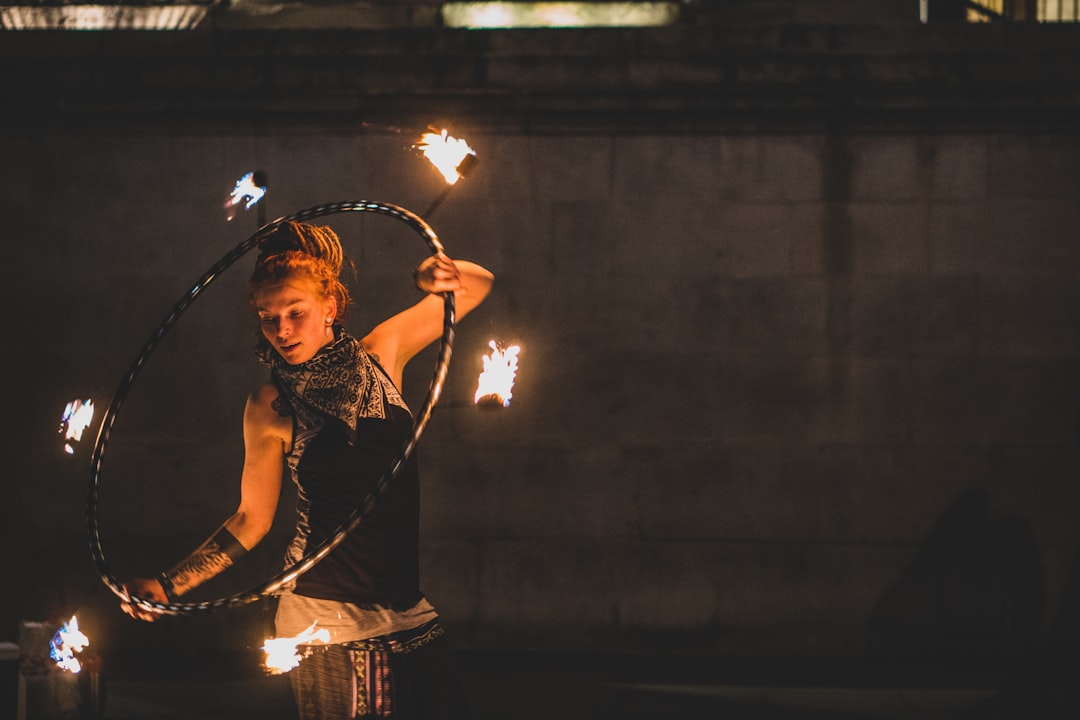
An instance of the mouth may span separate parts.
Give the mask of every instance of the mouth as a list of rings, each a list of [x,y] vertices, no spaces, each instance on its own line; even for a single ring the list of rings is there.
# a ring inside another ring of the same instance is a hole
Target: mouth
[[[283,344],[278,346],[280,351],[283,353],[288,353],[294,350],[300,346],[299,342],[289,344]]]

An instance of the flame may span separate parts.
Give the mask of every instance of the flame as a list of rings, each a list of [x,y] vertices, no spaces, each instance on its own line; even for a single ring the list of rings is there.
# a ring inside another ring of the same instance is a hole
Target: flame
[[[73,673],[79,673],[83,667],[75,655],[85,649],[89,644],[89,638],[79,630],[77,619],[75,615],[57,631],[50,642],[50,655],[61,669]]]
[[[227,212],[227,219],[231,221],[236,215],[236,210],[243,201],[245,210],[249,210],[262,199],[268,188],[264,185],[255,184],[255,172],[249,172],[237,181],[233,190],[224,206]]]
[[[75,399],[68,403],[63,413],[59,430],[64,436],[65,442],[64,449],[67,454],[73,454],[81,438],[84,431],[92,421],[94,413],[94,404],[92,400]]]
[[[308,643],[317,640],[327,644],[330,640],[330,635],[328,630],[324,628],[316,631],[317,620],[305,630],[296,636],[283,638],[268,638],[262,647],[266,655],[264,662],[266,669],[273,674],[285,673],[297,667],[302,658],[297,651],[299,645]]]
[[[475,158],[476,154],[470,147],[466,141],[449,136],[446,130],[425,133],[413,147],[422,153],[443,176],[448,184],[453,185],[463,176],[462,172],[466,159],[470,157]]]
[[[499,404],[504,407],[508,407],[512,396],[511,392],[517,371],[520,346],[512,345],[501,351],[495,341],[491,340],[488,345],[492,348],[492,354],[483,356],[483,370],[478,379],[478,385],[474,399],[474,404]]]

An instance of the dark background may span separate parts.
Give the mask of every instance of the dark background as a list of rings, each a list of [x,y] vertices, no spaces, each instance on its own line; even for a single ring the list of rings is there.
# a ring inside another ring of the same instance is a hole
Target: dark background
[[[141,625],[125,618],[95,572],[85,537],[85,494],[96,423],[75,457],[63,456],[56,428],[68,399],[92,396],[102,413],[142,344],[199,276],[258,226],[255,210],[227,223],[221,206],[237,177],[256,168],[268,173],[267,219],[337,199],[390,201],[422,213],[442,189],[441,178],[409,148],[430,123],[468,140],[480,162],[429,218],[452,256],[479,260],[498,276],[491,299],[459,326],[447,389],[421,444],[424,584],[461,650],[1002,665],[1065,645],[1076,649],[1080,446],[1080,133],[1080,25],[918,21],[917,2],[872,2],[689,2],[679,25],[655,29],[469,31],[438,28],[428,3],[322,4],[308,28],[237,2],[187,33],[0,32],[4,106],[0,138],[8,458],[2,521],[8,567],[0,604],[0,639],[15,639],[19,621],[78,618],[102,652],[120,654],[162,644],[177,651],[251,651],[269,631],[270,603]],[[250,352],[255,330],[242,302],[249,257],[209,287],[151,357],[120,414],[101,479],[100,516],[106,556],[117,575],[160,572],[212,532],[237,503],[243,398],[264,375]],[[426,249],[406,227],[380,216],[330,216],[359,268],[353,327],[358,331],[415,299],[408,275]],[[523,346],[511,407],[486,413],[470,404],[489,339]],[[287,493],[273,533],[241,568],[207,587],[204,598],[244,589],[277,569],[293,518]],[[420,401],[435,361],[429,350],[411,366],[406,394]]]

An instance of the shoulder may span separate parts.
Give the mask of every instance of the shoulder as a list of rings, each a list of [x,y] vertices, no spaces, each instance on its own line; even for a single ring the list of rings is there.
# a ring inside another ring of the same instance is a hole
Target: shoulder
[[[390,379],[394,386],[400,390],[402,386],[404,364],[396,351],[398,346],[396,338],[388,335],[377,329],[364,338],[361,343],[369,358],[375,362]]]
[[[274,411],[276,406],[281,405],[278,401],[280,393],[275,384],[271,382],[267,382],[255,388],[249,395],[247,402],[249,409],[260,411]]]
[[[292,419],[291,410],[281,397],[278,389],[272,382],[267,382],[254,389],[248,396],[244,415],[246,424],[249,428],[280,434],[287,431],[291,433]]]
[[[384,327],[380,326],[368,334],[360,341],[361,345],[369,358],[377,363],[385,370],[392,373],[396,354],[397,338]]]

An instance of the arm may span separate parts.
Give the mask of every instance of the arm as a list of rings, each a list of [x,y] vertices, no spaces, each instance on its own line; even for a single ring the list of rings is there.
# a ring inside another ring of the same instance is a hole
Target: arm
[[[170,602],[228,568],[241,556],[260,542],[270,529],[276,510],[283,475],[282,460],[285,449],[291,438],[291,419],[279,415],[273,408],[273,401],[277,396],[277,390],[268,383],[249,396],[244,415],[245,457],[241,481],[241,500],[237,509],[214,534],[183,560],[156,579],[138,579],[124,585],[135,594],[161,602]],[[157,614],[122,602],[122,609],[134,617],[146,620],[156,619]]]
[[[444,314],[444,301],[440,293],[453,291],[455,298],[455,314],[458,321],[482,303],[489,293],[494,281],[492,273],[475,263],[451,259],[440,253],[425,259],[413,274],[417,287],[429,294],[414,305],[382,322],[363,338],[362,343],[366,350],[376,358],[400,389],[404,367],[414,356],[442,335]]]

